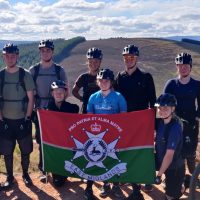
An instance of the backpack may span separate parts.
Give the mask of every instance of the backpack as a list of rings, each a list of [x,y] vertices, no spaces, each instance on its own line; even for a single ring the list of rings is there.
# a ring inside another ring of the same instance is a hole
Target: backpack
[[[34,68],[34,74],[33,79],[36,84],[36,81],[39,75],[40,63],[39,63],[35,65]],[[57,79],[60,80],[61,78],[60,79],[60,74],[61,66],[55,63],[54,63],[56,75]]]
[[[24,91],[26,95],[25,96],[22,100],[14,100],[16,99],[8,100],[3,98],[3,90],[5,83],[6,85],[5,78],[5,68],[0,71],[0,101],[1,103],[5,101],[12,102],[22,101],[23,103],[23,108],[25,108],[24,105],[24,103],[27,103],[28,101],[27,91],[25,85],[24,79],[25,75],[25,69],[21,67],[19,67],[19,77],[17,85],[21,86]]]
[[[33,79],[35,83],[35,85],[37,85],[36,82],[39,75],[40,77],[39,71],[40,69],[40,63],[38,63],[32,68],[34,68],[34,72]],[[35,95],[36,103],[35,101],[36,107],[39,105],[40,105],[41,99],[45,99],[46,100],[51,101],[52,99],[51,95],[48,96],[50,97],[41,97],[37,94]],[[61,68],[61,66],[55,63],[54,64],[56,76],[58,80],[61,80],[60,74]],[[49,74],[42,74],[41,76],[49,76]],[[51,73],[50,76],[52,75]],[[50,93],[50,91],[48,92]]]

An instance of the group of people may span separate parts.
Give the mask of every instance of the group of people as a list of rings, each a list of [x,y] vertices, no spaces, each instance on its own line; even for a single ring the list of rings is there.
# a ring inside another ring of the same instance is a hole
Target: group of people
[[[116,79],[112,70],[108,68],[101,68],[101,62],[103,57],[103,53],[99,48],[93,47],[87,50],[86,56],[88,68],[87,72],[80,75],[75,82],[71,93],[82,102],[82,106],[81,113],[106,114],[111,114],[136,111],[152,108],[156,108],[158,116],[155,126],[156,133],[155,140],[155,156],[157,175],[155,179],[155,184],[161,184],[163,175],[165,175],[165,182],[166,200],[179,199],[188,185],[190,180],[190,176],[185,174],[185,159],[191,175],[195,168],[196,148],[197,150],[200,113],[200,81],[196,80],[191,77],[192,63],[192,58],[190,54],[186,53],[179,53],[175,59],[178,76],[168,81],[165,86],[162,94],[156,99],[156,94],[154,82],[151,74],[140,69],[137,64],[139,56],[139,50],[137,46],[133,45],[126,45],[122,52],[125,69],[117,74]],[[33,184],[28,172],[30,160],[30,154],[33,150],[32,133],[32,121],[35,125],[36,135],[36,140],[39,145],[39,168],[42,172],[41,181],[46,181],[46,173],[43,169],[40,131],[36,113],[37,109],[46,109],[60,112],[79,113],[79,107],[75,104],[70,103],[66,101],[69,94],[69,87],[67,78],[64,68],[53,62],[54,45],[52,40],[42,40],[39,44],[40,62],[30,68],[29,71],[17,65],[19,57],[19,50],[17,46],[9,43],[3,47],[3,59],[5,63],[5,67],[0,72],[0,154],[4,156],[7,175],[6,181],[2,183],[0,188],[3,190],[11,188],[14,183],[13,168],[13,153],[17,141],[21,153],[22,177],[25,184],[29,187]],[[110,182],[104,182],[100,194],[101,197],[105,197],[111,193],[117,198],[121,198],[124,196],[119,183],[113,183],[111,188]],[[131,194],[125,199],[129,200],[144,200],[141,190],[141,184],[131,183],[133,190]],[[84,197],[89,200],[95,199],[92,188],[93,182],[87,181]],[[53,182],[55,186],[62,186],[65,182],[67,177],[56,174],[52,174]],[[153,189],[151,185],[145,185],[145,189],[149,191]]]

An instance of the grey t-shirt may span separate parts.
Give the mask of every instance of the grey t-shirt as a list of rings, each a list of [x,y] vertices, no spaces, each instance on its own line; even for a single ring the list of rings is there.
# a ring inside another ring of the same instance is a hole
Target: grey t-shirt
[[[51,84],[52,82],[57,80],[56,72],[55,68],[55,64],[54,63],[51,67],[45,68],[40,65],[39,70],[39,72],[36,81],[36,91],[38,98],[36,101],[36,103],[35,107],[38,108],[42,108],[47,107],[49,100],[51,97],[51,89],[50,91]],[[66,82],[67,82],[67,78],[63,67],[61,67],[60,74],[60,79]],[[35,71],[35,66],[31,66],[29,70],[33,77],[34,77]]]
[[[18,71],[14,73],[10,73],[6,71],[5,72],[5,78],[3,90],[2,95],[3,93],[3,99],[6,101],[3,101],[2,114],[4,118],[13,119],[19,119],[24,118],[27,110],[27,103],[25,103],[24,104],[23,99],[26,95],[25,91],[19,83],[19,71]],[[24,82],[26,90],[26,91],[30,91],[35,89],[35,85],[32,77],[30,73],[26,70],[25,71]]]

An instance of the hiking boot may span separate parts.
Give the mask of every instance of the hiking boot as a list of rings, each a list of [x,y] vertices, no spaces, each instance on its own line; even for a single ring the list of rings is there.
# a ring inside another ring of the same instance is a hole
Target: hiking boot
[[[22,177],[24,182],[27,187],[34,185],[33,184],[31,179],[28,173],[25,173],[25,175],[24,173]]]
[[[59,176],[55,177],[53,175],[53,183],[56,187],[60,187],[64,185],[65,183],[66,177],[61,177],[63,176],[57,177]]]
[[[119,186],[115,186],[115,184],[112,188],[112,192],[115,197],[120,198],[124,197],[124,195],[120,187]]]
[[[93,192],[92,189],[86,189],[84,194],[84,198],[87,200],[95,200],[96,199],[94,195],[93,196]]]
[[[126,198],[124,199],[126,200],[145,200],[141,192],[139,191],[134,191]]]
[[[145,184],[143,190],[144,192],[148,193],[153,191],[153,186],[150,184]]]
[[[108,196],[109,192],[110,194],[111,189],[110,184],[104,184],[100,190],[101,190],[101,191],[99,195],[100,197],[104,197]]]
[[[2,190],[6,190],[11,188],[14,183],[14,176],[7,176],[7,177],[6,181],[2,184]]]

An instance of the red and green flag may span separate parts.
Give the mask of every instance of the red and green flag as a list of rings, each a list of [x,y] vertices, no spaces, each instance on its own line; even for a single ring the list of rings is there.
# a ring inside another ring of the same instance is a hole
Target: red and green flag
[[[52,172],[56,174],[96,181],[123,182],[146,183],[153,183],[155,175],[154,156],[154,122],[155,114],[152,108],[146,110],[112,115],[78,114],[65,113],[43,110],[38,111],[38,115],[40,123],[41,136],[44,166],[44,170],[48,172]]]

